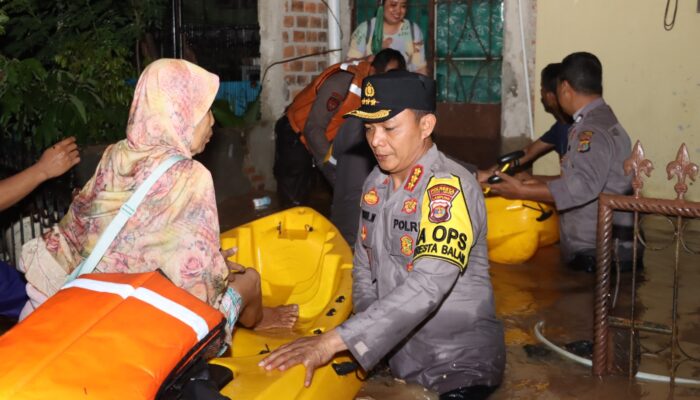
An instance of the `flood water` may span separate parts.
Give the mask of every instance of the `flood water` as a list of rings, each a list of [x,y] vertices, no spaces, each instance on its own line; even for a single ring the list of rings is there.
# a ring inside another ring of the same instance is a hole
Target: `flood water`
[[[558,245],[540,249],[533,258],[522,264],[506,265],[492,263],[491,270],[498,315],[504,323],[507,352],[507,364],[503,383],[490,399],[700,399],[700,386],[676,386],[672,391],[668,383],[653,383],[627,379],[626,375],[615,375],[599,378],[592,376],[591,368],[576,363],[553,353],[528,355],[524,349],[525,345],[540,345],[532,330],[539,320],[545,323],[543,334],[551,341],[559,345],[593,338],[593,310],[594,274],[570,271],[560,263]],[[671,324],[675,246],[672,222],[664,218],[648,217],[641,222],[648,248],[644,255],[644,270],[637,274],[636,319],[665,324]],[[700,256],[688,252],[680,246],[678,311],[679,341],[686,352],[700,360],[700,297],[696,294],[700,287]],[[409,384],[392,378],[387,370],[370,377],[357,396],[359,400],[430,400],[438,398],[437,394],[417,385]],[[639,371],[668,375],[669,349],[654,355],[641,356]],[[631,272],[621,274],[615,316],[629,318]],[[667,347],[671,337],[664,335],[641,333],[641,346],[651,353]],[[694,252],[700,251],[700,222],[692,221],[683,230],[687,247]],[[677,377],[700,379],[700,362],[683,362],[677,370]],[[628,341],[621,341],[616,358],[627,360]],[[239,208],[233,219],[254,219]],[[237,223],[222,221],[222,230]],[[612,286],[617,283],[613,275]]]

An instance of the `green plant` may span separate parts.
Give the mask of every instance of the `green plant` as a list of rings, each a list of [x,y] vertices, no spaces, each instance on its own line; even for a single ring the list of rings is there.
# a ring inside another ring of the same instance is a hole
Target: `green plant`
[[[0,0],[0,35],[4,29],[5,34],[0,40],[0,119],[4,133],[18,135],[45,144],[65,135],[76,135],[81,143],[106,143],[123,138],[133,89],[126,84],[126,78],[139,75],[132,62],[137,41],[147,30],[160,22],[166,4],[166,0],[58,0],[54,1],[34,0]]]

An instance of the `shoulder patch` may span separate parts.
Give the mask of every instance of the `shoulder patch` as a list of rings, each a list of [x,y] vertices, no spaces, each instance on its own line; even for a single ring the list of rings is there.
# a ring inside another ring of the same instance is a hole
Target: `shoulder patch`
[[[585,131],[578,134],[579,143],[577,149],[577,151],[582,153],[584,152],[588,152],[590,149],[590,143],[594,133],[591,131]]]
[[[421,219],[419,231],[414,250],[414,261],[424,257],[433,257],[449,262],[462,270],[466,269],[471,248],[474,242],[472,225],[466,202],[459,177],[451,176],[447,178],[431,177],[422,200]]]
[[[334,111],[339,107],[342,102],[343,98],[339,93],[333,92],[331,96],[327,99],[326,107],[328,112],[330,112]]]

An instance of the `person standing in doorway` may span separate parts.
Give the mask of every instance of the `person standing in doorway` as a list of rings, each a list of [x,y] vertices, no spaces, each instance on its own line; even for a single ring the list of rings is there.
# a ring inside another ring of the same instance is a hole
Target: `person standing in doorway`
[[[347,57],[351,59],[362,58],[375,54],[386,48],[391,48],[401,52],[407,62],[407,70],[427,75],[427,66],[423,33],[416,23],[412,22],[405,18],[407,10],[407,0],[383,0],[378,8],[376,16],[371,19],[360,24],[355,30],[352,35]]]

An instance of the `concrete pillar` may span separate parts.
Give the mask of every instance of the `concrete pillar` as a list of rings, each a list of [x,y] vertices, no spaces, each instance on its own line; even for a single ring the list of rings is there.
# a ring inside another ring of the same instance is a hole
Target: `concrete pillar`
[[[535,78],[539,72],[534,70],[535,62],[536,6],[536,0],[504,0],[504,42],[502,74],[502,110],[501,119],[502,153],[519,149],[539,137],[536,131],[531,138],[531,128],[528,113],[532,114],[533,110],[528,108],[528,102],[526,88],[526,79],[529,79],[531,108],[539,106],[539,87],[535,87]],[[527,61],[528,76],[526,78],[523,66],[523,50],[519,11],[522,11],[522,16],[526,57]],[[519,2],[522,6],[522,10],[519,10]]]

